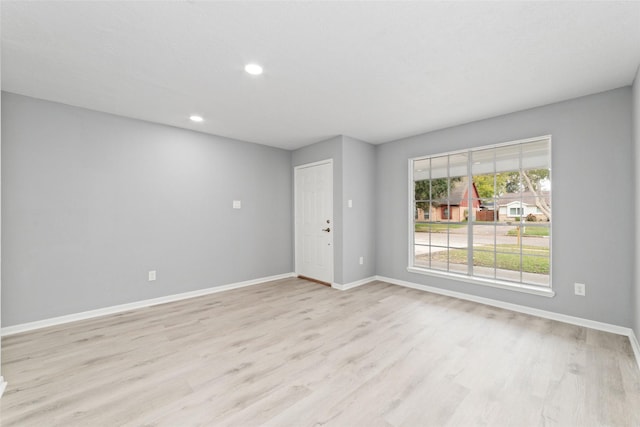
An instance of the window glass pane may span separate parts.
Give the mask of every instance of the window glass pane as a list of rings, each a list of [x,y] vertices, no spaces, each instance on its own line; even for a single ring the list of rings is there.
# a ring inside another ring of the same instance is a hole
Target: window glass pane
[[[427,180],[422,180],[414,181],[414,201],[424,201],[429,200],[430,196],[430,182],[427,178]]]
[[[524,249],[522,258],[523,268],[523,272],[527,273],[540,274],[548,275],[549,271],[549,265],[548,258],[542,254],[537,254],[538,250],[534,250]]]
[[[449,267],[449,271],[465,274],[468,274],[468,228],[467,224],[448,224]]]
[[[503,253],[520,253],[522,241],[522,227],[517,223],[501,223],[496,226],[496,251]]]
[[[430,256],[431,250],[430,246],[421,244],[421,240],[416,239],[416,243],[414,247],[415,248],[414,257],[414,265],[419,267],[423,267],[430,268]],[[428,235],[426,240],[428,243]]]
[[[448,204],[444,204],[446,205],[442,206],[442,219],[445,220],[451,220],[452,218],[452,210],[450,205]]]
[[[523,282],[532,284],[547,285],[549,284],[549,273],[550,265],[548,256],[523,255],[522,260]],[[534,253],[527,250],[526,253]]]
[[[448,205],[449,182],[448,178],[437,178],[429,180],[429,186],[431,206],[435,208]],[[433,218],[433,220],[441,220],[443,215],[438,215]]]
[[[468,156],[465,152],[464,154],[457,154],[449,156],[449,182],[448,205],[447,211],[449,215],[443,219],[446,219],[453,222],[462,222],[467,220],[469,214],[468,203],[469,196],[468,192],[469,188],[468,183]]]
[[[523,273],[523,282],[527,284],[539,286],[550,287],[550,274],[537,274]]]
[[[499,194],[499,198],[509,199],[520,198],[520,195],[524,189],[523,181],[520,172],[503,172],[500,174],[500,178],[503,184],[502,186],[502,190]]]
[[[500,190],[496,182],[496,175],[494,172],[495,167],[494,163],[495,149],[490,149],[477,151],[471,153],[472,167],[473,191],[473,207],[472,211],[474,211],[473,219],[481,221],[495,221],[496,217],[494,210],[494,199]]]
[[[496,178],[495,174],[491,173],[489,174],[477,175],[473,175],[473,182],[474,186],[473,193],[475,193],[471,196],[488,202],[493,200],[496,195],[500,194],[500,188],[496,188]]]
[[[431,258],[432,265],[435,268],[441,269],[446,271],[448,267],[448,257],[449,237],[449,228],[447,223],[429,223],[431,233],[430,234],[430,244],[432,245]]]
[[[448,156],[440,156],[431,158],[431,168],[430,170],[432,179],[443,178],[447,178],[448,174]]]
[[[522,215],[523,209],[522,195],[519,193],[514,193],[501,196],[496,201],[498,212],[498,216],[501,222],[514,223],[520,222]]]
[[[456,178],[467,177],[468,173],[468,156],[465,152],[464,154],[455,154],[449,156],[449,178]]]
[[[529,169],[522,171],[522,180],[523,190],[520,196],[524,207],[523,217],[530,221],[549,221],[551,216],[550,201],[550,169]]]
[[[495,148],[495,172],[518,172],[520,169],[520,153],[521,149],[519,144],[513,145]]]
[[[439,246],[431,246],[431,254],[430,259],[432,269],[446,271],[448,270],[448,248]]]
[[[549,243],[550,229],[549,223],[543,222],[527,222],[522,225],[522,234],[525,244],[528,242],[545,242],[538,244],[532,244],[535,246],[544,246],[549,247]]]
[[[468,228],[467,224],[449,224],[449,237],[449,246],[455,248],[462,248],[466,250],[468,246]]]
[[[522,144],[522,169],[550,169],[550,154],[548,141],[546,139],[538,141]]]
[[[471,211],[475,214],[471,217],[473,221],[485,223],[488,222],[494,222],[496,219],[496,214],[493,208],[493,199],[472,199],[471,203],[473,209]]]
[[[430,204],[428,201],[417,201],[415,204],[414,218],[416,222],[423,222],[429,220],[430,208],[429,210]]]
[[[522,228],[523,277],[523,281],[530,283],[537,284],[543,283],[549,285],[550,261],[550,235],[549,237],[550,228],[547,222],[540,226],[527,225]],[[547,275],[546,279],[541,276]]]
[[[468,274],[468,269],[466,259],[467,255],[466,250],[454,249],[450,249],[450,254],[449,271],[455,273],[464,274]],[[463,263],[462,260],[464,256],[465,261]]]
[[[496,279],[501,280],[517,282],[521,282],[521,274],[520,267],[521,265],[520,254],[510,254],[496,253]]]
[[[488,149],[475,151],[471,153],[472,163],[472,173],[475,177],[475,175],[493,175],[495,172],[494,158],[495,156],[495,148]]]
[[[494,252],[497,238],[496,233],[496,226],[492,224],[493,225],[478,225],[478,223],[475,223],[472,228],[473,232],[473,246],[474,250],[481,250]]]
[[[419,160],[415,160],[413,166],[413,175],[414,181],[423,180],[429,179],[431,159],[421,159]]]
[[[474,265],[473,270],[473,274],[477,276],[489,278],[495,278],[495,253],[492,251],[481,250],[474,247],[473,254],[473,261]]]

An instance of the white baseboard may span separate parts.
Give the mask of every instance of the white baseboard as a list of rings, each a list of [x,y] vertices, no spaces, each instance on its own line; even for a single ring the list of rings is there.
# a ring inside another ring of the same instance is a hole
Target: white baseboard
[[[443,295],[505,309],[513,311],[584,327],[625,336],[629,338],[639,369],[640,367],[640,346],[636,337],[632,329],[620,326],[562,314],[501,301],[477,296],[473,295],[415,283],[381,276],[376,276],[376,280],[396,285]]]
[[[367,278],[352,282],[345,284],[332,283],[332,288],[334,288],[340,290],[346,290],[354,288],[371,282],[376,280],[376,276],[372,276]]]
[[[0,378],[0,398],[1,398],[6,388],[7,384],[7,382],[5,382],[3,377],[1,375]]]
[[[84,320],[111,314],[119,313],[136,309],[202,296],[225,291],[259,284],[267,282],[296,276],[293,272],[266,277],[193,291],[150,299],[108,307],[37,321],[5,327],[0,330],[0,336],[6,336],[38,329],[51,326],[59,325],[80,320]]]

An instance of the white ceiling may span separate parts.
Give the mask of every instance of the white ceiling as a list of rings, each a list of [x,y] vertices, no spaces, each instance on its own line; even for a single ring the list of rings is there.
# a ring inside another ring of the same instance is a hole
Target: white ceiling
[[[640,61],[640,2],[215,2],[193,1],[153,2],[28,2],[1,1],[2,63],[2,90],[121,115],[289,149],[293,149],[339,134],[377,143],[631,84]],[[247,62],[261,63],[266,72],[254,78],[242,70]],[[206,119],[197,125],[187,119],[195,112]]]

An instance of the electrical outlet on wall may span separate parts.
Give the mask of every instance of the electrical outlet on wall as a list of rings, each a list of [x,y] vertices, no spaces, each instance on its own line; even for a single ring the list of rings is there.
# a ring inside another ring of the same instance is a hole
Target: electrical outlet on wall
[[[574,289],[575,295],[584,296],[586,296],[586,285],[582,283],[576,283],[578,282],[574,283]]]
[[[148,272],[148,281],[155,281],[156,279],[156,271],[154,270]]]
[[[359,264],[362,265],[364,264],[364,258],[362,255],[359,259]]]

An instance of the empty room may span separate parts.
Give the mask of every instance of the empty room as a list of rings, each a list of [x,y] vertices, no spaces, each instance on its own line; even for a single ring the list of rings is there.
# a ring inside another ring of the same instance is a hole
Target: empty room
[[[0,1],[1,58],[1,140],[0,425],[12,426],[640,426],[640,1],[503,2],[335,1]]]

